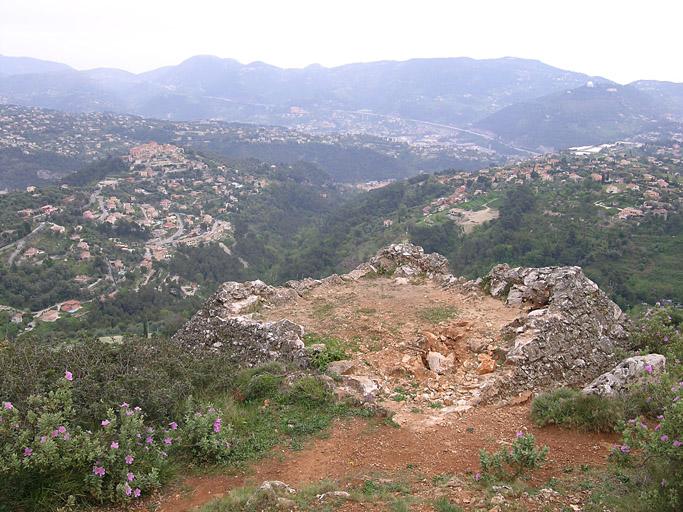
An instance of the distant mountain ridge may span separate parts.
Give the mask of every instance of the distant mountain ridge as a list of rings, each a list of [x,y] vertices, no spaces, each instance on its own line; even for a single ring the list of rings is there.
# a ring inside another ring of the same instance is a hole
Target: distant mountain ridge
[[[106,68],[78,71],[65,65],[43,61],[0,56],[0,102],[75,112],[109,111],[170,120],[216,119],[237,122],[280,125],[300,128],[302,124],[324,129],[330,119],[347,118],[346,129],[354,130],[354,116],[367,114],[377,116],[373,121],[379,129],[387,118],[423,121],[486,132],[502,142],[519,144],[529,149],[564,148],[572,145],[604,142],[650,130],[661,122],[683,121],[683,84],[644,81],[622,86],[603,78],[559,69],[535,60],[512,58],[478,60],[465,57],[360,63],[328,68],[318,65],[294,69],[281,68],[260,62],[242,64],[235,60],[200,54],[180,63],[137,74]],[[612,88],[616,93],[604,93]]]

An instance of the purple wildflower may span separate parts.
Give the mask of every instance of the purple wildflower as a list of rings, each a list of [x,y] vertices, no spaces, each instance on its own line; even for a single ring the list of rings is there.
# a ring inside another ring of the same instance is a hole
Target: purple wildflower
[[[101,426],[105,427],[109,426],[111,422],[108,420],[106,419],[101,421]]]
[[[169,437],[165,437],[163,441],[165,445],[171,445],[172,443],[172,439]]]
[[[115,441],[114,440],[111,444],[111,449],[118,449],[119,447],[119,443]]]
[[[130,482],[134,480],[135,478],[135,477],[134,473],[130,472],[128,472],[127,475],[127,480]]]
[[[659,431],[661,428],[661,424],[658,424],[654,427],[654,431]]]
[[[628,445],[624,444],[620,447],[620,451],[624,454],[628,454],[630,452],[630,448]]]
[[[481,474],[482,473],[479,472],[475,473],[474,478],[475,481],[479,481],[481,478]]]
[[[139,488],[135,488],[133,492],[133,496],[136,498],[140,497],[141,495],[141,490]]]
[[[31,448],[27,447],[26,447],[23,452],[23,453],[25,457],[29,457],[32,455],[33,451]]]
[[[129,406],[129,404],[125,402],[124,402],[119,406],[122,408],[128,408]]]
[[[523,437],[524,435],[525,434],[521,431],[517,431],[516,433],[516,437],[519,438]]]
[[[220,417],[216,419],[213,424],[213,430],[215,433],[219,433],[220,432],[222,427],[221,419]]]
[[[93,474],[94,474],[99,477],[104,477],[106,473],[106,471],[104,467],[102,466],[93,466]]]
[[[65,372],[65,379],[68,381],[73,381],[73,373],[67,370]]]
[[[660,440],[663,442],[668,442],[669,438],[668,435],[664,434],[665,435],[660,436]]]
[[[148,444],[153,444],[153,438],[151,436],[147,436],[145,442]]]
[[[645,371],[649,374],[651,374],[653,373],[653,369],[652,365],[648,364],[644,366]]]
[[[672,444],[673,444],[674,447],[679,447],[683,445],[683,442],[682,442],[678,440],[674,440]]]
[[[62,437],[66,441],[70,440],[70,435],[67,431],[66,433],[64,433]]]
[[[63,434],[66,433],[66,426],[65,428],[62,424],[61,426],[59,426],[57,430],[58,430],[59,434]]]
[[[40,439],[40,443],[43,444],[47,442],[47,436],[41,436]]]
[[[169,423],[171,430],[177,430],[178,426],[178,425],[174,420],[173,422]]]
[[[124,460],[127,465],[131,465],[134,461],[134,457],[130,454],[126,456]]]
[[[131,496],[132,492],[132,489],[128,483],[125,483],[124,486],[124,491],[127,496]]]
[[[13,408],[13,404],[10,402],[3,402],[3,408],[6,410],[12,410]]]

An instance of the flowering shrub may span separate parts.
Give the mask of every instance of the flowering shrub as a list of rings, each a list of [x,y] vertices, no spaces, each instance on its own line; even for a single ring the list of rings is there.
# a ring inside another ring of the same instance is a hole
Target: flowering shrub
[[[648,352],[660,353],[667,357],[669,368],[674,363],[680,370],[680,364],[683,360],[683,334],[680,327],[683,322],[683,315],[680,310],[670,308],[653,308],[641,319],[633,331],[632,338],[635,346]]]
[[[222,419],[214,407],[209,406],[204,409],[194,412],[190,406],[184,418],[184,423],[179,442],[179,448],[188,451],[195,459],[205,462],[225,462],[230,454],[232,446],[232,426],[223,423]]]
[[[476,474],[480,478],[492,478],[509,481],[514,480],[520,476],[526,471],[540,467],[546,459],[549,450],[548,446],[536,447],[534,435],[518,432],[510,448],[502,448],[497,452],[491,454],[485,450],[480,450],[480,458],[481,474]]]
[[[683,399],[683,381],[672,386],[673,397],[665,407],[663,413],[656,418],[657,423],[648,425],[641,417],[627,421],[624,431],[623,444],[614,448],[614,456],[620,463],[636,467],[639,480],[637,487],[641,490],[644,499],[648,499],[652,504],[652,510],[680,510],[683,506]]]
[[[0,510],[4,510],[6,500],[13,505],[8,510],[48,510],[64,503],[72,503],[77,500],[104,503],[125,503],[147,495],[161,484],[161,476],[167,465],[168,451],[188,448],[190,454],[204,460],[221,460],[229,450],[229,426],[224,426],[218,412],[212,409],[186,415],[184,426],[172,421],[162,427],[154,427],[147,424],[142,409],[124,403],[109,412],[92,431],[78,426],[76,410],[73,404],[72,373],[67,370],[55,390],[43,395],[30,396],[22,410],[7,400],[0,403]]]

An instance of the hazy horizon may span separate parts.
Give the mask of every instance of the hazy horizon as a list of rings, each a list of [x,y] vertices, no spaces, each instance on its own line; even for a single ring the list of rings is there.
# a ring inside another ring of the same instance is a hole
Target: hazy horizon
[[[285,68],[301,68],[315,63],[327,67],[353,63],[422,58],[467,57],[477,59],[511,57],[538,60],[554,67],[604,77],[622,84],[641,79],[683,82],[683,66],[672,66],[677,60],[677,31],[682,7],[659,0],[650,1],[647,6],[610,1],[600,2],[577,1],[569,5],[554,5],[532,0],[516,2],[486,1],[471,5],[429,0],[420,3],[381,0],[371,3],[352,0],[343,3],[303,1],[281,2],[258,0],[249,3],[219,4],[205,0],[191,2],[169,1],[134,2],[130,0],[94,3],[84,0],[4,0],[0,6],[0,55],[29,57],[65,63],[77,69],[116,68],[136,73],[176,64],[194,55],[213,55],[246,63],[258,61]]]

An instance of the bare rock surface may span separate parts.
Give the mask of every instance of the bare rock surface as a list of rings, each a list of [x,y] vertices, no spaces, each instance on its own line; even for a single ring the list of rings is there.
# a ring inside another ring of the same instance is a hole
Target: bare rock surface
[[[583,393],[611,397],[617,396],[627,391],[633,385],[644,381],[650,375],[660,373],[664,371],[666,364],[666,359],[663,355],[657,354],[649,354],[642,356],[636,356],[627,358],[622,361],[612,370],[601,375],[595,379],[589,384],[582,389]]]
[[[507,265],[496,265],[484,280],[492,296],[505,300],[507,304],[529,308],[528,313],[509,325],[507,331],[512,340],[507,351],[506,362],[514,368],[506,386],[513,390],[555,387],[562,385],[583,385],[613,366],[615,362],[615,350],[628,348],[628,321],[621,309],[602,292],[596,284],[585,276],[579,267],[512,268]]]

